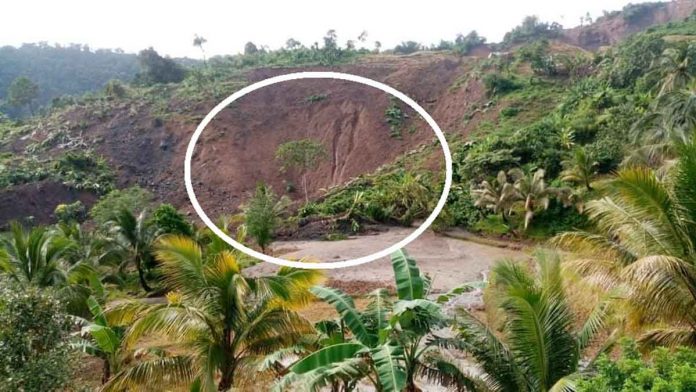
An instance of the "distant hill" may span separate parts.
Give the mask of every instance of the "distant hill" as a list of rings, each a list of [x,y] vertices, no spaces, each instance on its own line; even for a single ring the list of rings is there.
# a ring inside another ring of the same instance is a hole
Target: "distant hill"
[[[91,50],[86,46],[76,44],[68,46],[53,46],[43,43],[37,44],[25,44],[18,48],[10,46],[0,47],[0,100],[5,100],[8,88],[14,79],[24,75],[39,85],[39,94],[38,105],[44,105],[50,102],[53,98],[65,95],[77,95],[102,88],[106,82],[112,79],[130,81],[138,71],[137,55],[113,50]],[[21,114],[14,108],[4,108],[4,112],[14,116]]]

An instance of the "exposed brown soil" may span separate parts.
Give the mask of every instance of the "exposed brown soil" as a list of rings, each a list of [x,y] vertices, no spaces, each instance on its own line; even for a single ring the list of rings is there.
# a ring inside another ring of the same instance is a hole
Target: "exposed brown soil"
[[[233,212],[250,195],[259,180],[270,184],[277,193],[284,194],[289,183],[296,189],[288,195],[298,202],[303,199],[299,173],[280,173],[280,165],[274,158],[278,144],[303,138],[312,138],[322,142],[329,157],[307,176],[310,197],[317,197],[327,188],[342,184],[356,176],[371,172],[402,154],[434,140],[434,134],[423,121],[402,103],[401,107],[410,116],[401,128],[402,139],[391,138],[384,113],[390,102],[388,96],[379,90],[349,82],[326,80],[301,80],[272,86],[251,93],[221,112],[203,133],[193,160],[193,177],[198,199],[211,218]],[[173,100],[164,104],[137,100],[115,102],[106,110],[94,110],[82,105],[63,115],[59,127],[77,135],[107,159],[117,172],[118,186],[139,185],[152,190],[158,200],[169,202],[192,214],[192,209],[184,188],[183,173],[184,154],[191,135],[203,116],[218,103],[214,100],[195,103]],[[249,71],[245,76],[248,84],[276,75],[307,70],[327,70],[364,76],[390,85],[410,96],[429,112],[445,132],[467,135],[481,122],[495,118],[498,110],[486,110],[488,101],[478,73],[472,72],[479,59],[489,54],[490,47],[480,45],[467,58],[441,53],[422,52],[406,56],[368,55],[354,64],[331,67],[268,68]],[[642,18],[629,22],[621,15],[602,18],[592,25],[566,30],[563,35],[564,50],[594,49],[614,43],[630,34],[655,24],[682,19],[696,9],[696,0],[681,0],[659,6]],[[30,214],[39,222],[49,222],[54,205],[79,199],[91,203],[94,197],[54,184],[39,183],[0,190],[0,224]],[[19,139],[0,150],[21,153],[30,141],[43,141],[51,130],[41,122],[28,138]],[[432,170],[441,170],[443,158],[438,152],[425,165]],[[326,96],[321,101],[309,102],[309,96]],[[59,154],[62,150],[58,148],[45,152],[47,156]]]
[[[90,207],[96,200],[96,196],[89,192],[76,190],[60,183],[51,181],[41,181],[41,182],[19,185],[0,192],[0,227],[4,226],[7,222],[14,220],[24,220],[31,216],[31,220],[37,222],[47,222],[53,220],[53,213],[56,206],[62,203],[70,203],[80,200],[86,207]]]
[[[652,10],[637,18],[628,20],[621,14],[605,18],[600,18],[593,24],[565,30],[563,36],[563,41],[591,50],[596,50],[603,46],[613,45],[630,35],[656,25],[685,19],[696,10],[696,0],[678,0],[670,2],[666,2],[656,6]]]
[[[275,85],[251,93],[221,112],[205,130],[197,146],[193,162],[194,187],[202,205],[211,218],[234,211],[261,180],[270,184],[278,194],[286,193],[286,181],[292,182],[296,189],[290,196],[295,200],[303,199],[300,177],[295,172],[281,173],[275,154],[278,145],[291,140],[311,138],[321,142],[328,154],[327,159],[308,175],[308,187],[311,198],[320,195],[323,189],[341,184],[356,176],[371,172],[402,154],[434,140],[435,135],[425,122],[404,104],[399,105],[409,117],[401,128],[402,139],[391,137],[384,112],[390,103],[387,94],[373,88],[349,82],[330,80],[301,80]],[[151,190],[158,199],[192,212],[183,181],[184,156],[189,139],[201,118],[218,103],[212,100],[197,104],[169,102],[165,116],[145,101],[117,102],[101,114],[79,106],[62,116],[62,126],[80,137],[108,160],[117,173],[119,187],[139,185]],[[385,83],[403,92],[421,104],[446,132],[467,133],[486,115],[479,113],[466,122],[462,119],[487,101],[480,80],[473,77],[454,83],[469,73],[475,64],[475,58],[429,53],[420,53],[412,56],[368,56],[355,64],[331,67],[257,69],[248,72],[246,79],[251,83],[276,75],[306,70],[328,70],[365,76]],[[51,219],[47,212],[34,213],[38,200],[22,197],[25,188],[15,187],[1,191],[8,213],[0,216],[0,222],[20,214],[34,215],[42,223]],[[38,127],[31,135],[3,149],[21,153],[28,142],[45,140],[50,129]],[[44,211],[51,211],[57,203],[73,200],[62,192],[52,195],[38,194],[45,202]],[[428,165],[438,171],[444,160],[438,153]],[[311,95],[325,95],[325,99],[315,102],[307,101]],[[56,148],[47,152],[48,156],[59,154],[63,150]]]

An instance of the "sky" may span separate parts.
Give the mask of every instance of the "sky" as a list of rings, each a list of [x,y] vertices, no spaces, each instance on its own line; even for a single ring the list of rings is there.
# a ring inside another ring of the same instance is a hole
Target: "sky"
[[[109,1],[87,0],[9,0],[3,7],[4,18],[0,26],[0,45],[19,45],[26,42],[71,43],[87,44],[92,48],[119,48],[127,52],[136,52],[152,45],[159,53],[177,57],[201,58],[201,51],[191,45],[196,34],[208,39],[204,47],[208,56],[241,52],[247,41],[277,49],[292,37],[308,46],[322,39],[327,30],[335,29],[341,42],[356,38],[363,30],[368,32],[366,46],[372,48],[375,40],[382,42],[382,48],[390,48],[402,41],[412,40],[427,44],[435,43],[442,39],[453,40],[457,34],[476,30],[491,42],[497,42],[526,15],[536,15],[546,21],[556,21],[568,28],[578,25],[582,16],[589,12],[592,17],[601,16],[603,11],[618,10],[630,2],[622,0],[549,1],[545,0],[457,0],[398,1],[386,0],[353,0],[346,2],[306,0],[264,1],[257,0],[235,1],[163,1],[131,0]]]

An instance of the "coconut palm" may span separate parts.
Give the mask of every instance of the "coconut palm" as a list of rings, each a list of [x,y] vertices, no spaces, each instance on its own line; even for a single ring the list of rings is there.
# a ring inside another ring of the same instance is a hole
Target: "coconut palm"
[[[576,147],[571,156],[562,163],[564,168],[564,169],[561,173],[561,180],[572,183],[583,184],[588,192],[592,190],[591,183],[593,178],[597,173],[598,162],[594,160],[591,154],[583,147]]]
[[[535,213],[539,209],[547,210],[551,199],[555,194],[555,188],[547,186],[544,178],[546,173],[543,169],[539,169],[532,173],[526,173],[517,167],[508,172],[509,176],[514,179],[514,186],[516,193],[516,197],[524,203],[523,205],[525,212],[524,228],[527,229]]]
[[[659,326],[644,336],[644,341],[665,344],[685,344],[696,345],[696,255],[694,251],[696,233],[696,144],[692,142],[678,147],[680,158],[666,178],[662,180],[651,170],[643,167],[621,169],[613,180],[605,185],[606,197],[587,203],[586,212],[596,229],[590,232],[582,231],[563,233],[554,240],[556,244],[579,255],[574,264],[579,271],[605,287],[622,289],[633,316],[644,323],[665,322],[667,326]]]
[[[130,211],[126,209],[121,209],[108,223],[110,229],[110,233],[115,237],[122,248],[128,252],[128,256],[124,261],[121,267],[123,270],[128,264],[133,263],[137,270],[140,284],[144,291],[148,292],[152,290],[146,279],[146,270],[154,265],[154,261],[152,253],[152,247],[157,235],[155,227],[149,223],[144,210],[137,217]]]
[[[73,315],[84,315],[88,313],[85,302],[86,298],[91,295],[103,295],[104,291],[98,271],[88,263],[82,260],[73,260],[77,245],[72,239],[44,227],[35,227],[28,231],[17,223],[10,223],[10,236],[2,240],[3,245],[0,249],[0,273],[4,273],[21,285],[41,287],[54,287],[59,298],[66,302],[66,310]]]
[[[103,387],[107,391],[129,390],[137,387],[162,389],[164,385],[180,386],[193,384],[199,391],[227,390],[246,381],[251,381],[263,356],[292,344],[303,335],[312,332],[312,326],[291,309],[305,303],[310,299],[308,288],[318,282],[322,276],[318,271],[281,268],[276,275],[256,278],[245,277],[233,253],[213,246],[203,247],[188,237],[166,236],[157,241],[155,253],[163,275],[163,284],[172,290],[167,296],[167,303],[145,303],[141,301],[132,301],[116,305],[106,312],[110,325],[131,324],[124,338],[125,347],[131,347],[143,337],[154,334],[167,339],[181,347],[183,354],[175,354],[137,363],[120,371]]]
[[[506,173],[501,170],[495,179],[490,182],[485,179],[478,188],[472,189],[471,193],[475,200],[475,207],[490,209],[493,213],[500,214],[504,222],[508,222],[508,216],[513,205],[517,200],[517,194],[512,183],[508,182],[508,177]]]
[[[579,376],[579,364],[582,354],[598,331],[603,328],[607,310],[606,303],[600,303],[578,330],[574,329],[575,320],[565,295],[559,256],[554,253],[538,252],[536,256],[536,269],[533,273],[520,263],[509,261],[499,262],[492,271],[491,285],[504,318],[502,331],[498,333],[464,309],[458,310],[457,323],[457,335],[453,338],[437,338],[434,342],[442,347],[460,350],[469,354],[475,359],[478,368],[469,372],[459,371],[458,378],[467,379],[472,391],[554,391],[573,390],[574,382]],[[452,375],[458,373],[453,368]]]
[[[393,302],[383,288],[370,293],[370,302],[365,311],[361,312],[356,309],[353,299],[339,290],[323,287],[316,287],[311,290],[316,296],[334,306],[340,317],[340,323],[331,323],[332,329],[322,325],[323,331],[332,330],[329,334],[323,333],[324,342],[321,348],[297,361],[289,368],[290,373],[282,379],[276,389],[283,390],[291,386],[306,390],[318,391],[325,386],[331,387],[333,391],[349,391],[356,387],[357,381],[367,379],[377,391],[419,391],[417,376],[434,379],[448,386],[463,388],[467,386],[467,380],[451,377],[450,368],[457,368],[438,354],[436,347],[427,343],[434,329],[444,326],[445,319],[436,303],[426,299],[429,280],[420,273],[414,260],[404,251],[400,250],[391,256],[396,282],[397,300]]]
[[[67,279],[63,257],[73,246],[72,242],[62,237],[54,235],[44,227],[36,227],[27,232],[18,222],[12,222],[10,226],[10,234],[8,238],[3,239],[3,246],[0,250],[0,271],[8,275],[14,280],[22,284],[31,285],[40,287],[57,286],[65,283]]]
[[[686,88],[668,92],[656,99],[650,111],[633,125],[631,132],[636,149],[630,158],[635,162],[636,158],[651,165],[658,165],[665,161],[676,157],[676,145],[688,143],[692,137],[696,128],[696,82],[691,82]]]
[[[649,73],[660,79],[658,96],[682,89],[688,85],[692,78],[689,61],[689,56],[687,50],[676,48],[668,48],[663,51],[661,56],[653,62]]]

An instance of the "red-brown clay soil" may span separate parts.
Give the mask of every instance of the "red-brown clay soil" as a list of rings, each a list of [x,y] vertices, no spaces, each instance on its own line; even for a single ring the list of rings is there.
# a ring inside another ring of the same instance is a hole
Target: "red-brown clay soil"
[[[340,184],[358,175],[368,173],[403,153],[434,140],[435,135],[425,122],[402,102],[401,107],[410,116],[401,129],[402,140],[390,137],[384,111],[390,103],[387,94],[369,87],[345,81],[305,80],[289,82],[265,88],[248,95],[221,112],[203,133],[193,161],[194,186],[201,202],[211,218],[234,211],[261,180],[271,184],[277,193],[285,193],[284,178],[290,178],[299,190],[291,195],[295,200],[303,198],[297,173],[279,174],[279,163],[273,158],[279,143],[310,137],[322,142],[329,158],[307,177],[311,195],[319,195],[321,189]],[[161,116],[162,109],[142,101],[115,103],[101,113],[80,106],[63,115],[61,126],[82,138],[116,170],[119,187],[139,185],[152,191],[158,200],[169,202],[187,211],[192,211],[184,186],[183,169],[185,151],[191,135],[203,116],[218,103],[212,100],[194,105],[170,101]],[[252,70],[245,75],[249,84],[276,75],[306,70],[326,70],[355,74],[386,83],[413,98],[431,114],[445,132],[467,134],[480,120],[492,118],[497,113],[478,113],[465,122],[463,118],[488,102],[481,81],[474,77],[453,85],[473,69],[475,58],[431,53],[419,53],[411,56],[368,56],[355,64],[332,67],[281,68]],[[38,127],[27,139],[19,140],[3,149],[20,153],[29,141],[43,141],[51,129]],[[0,223],[21,217],[34,205],[27,205],[0,216]],[[56,204],[73,199],[69,198],[44,198],[45,210],[52,211]],[[22,191],[10,188],[0,192],[12,198],[15,204],[24,204],[24,199],[10,196]],[[442,167],[443,157],[438,153],[430,166],[436,171]],[[310,95],[325,95],[326,99],[316,102],[307,102]],[[46,156],[61,154],[63,150],[57,148],[46,152]],[[42,214],[38,214],[41,222],[50,220]]]

